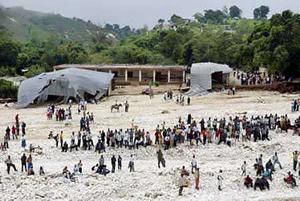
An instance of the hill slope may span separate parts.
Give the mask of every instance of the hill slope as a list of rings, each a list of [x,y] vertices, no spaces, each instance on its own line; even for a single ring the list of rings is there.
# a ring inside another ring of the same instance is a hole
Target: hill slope
[[[86,22],[80,19],[74,18],[73,19],[64,17],[58,14],[50,14],[27,10],[21,7],[16,7],[8,8],[0,7],[0,26],[4,26],[8,31],[12,33],[14,38],[18,40],[28,40],[32,38],[36,38],[42,40],[48,37],[49,35],[54,34],[67,39],[78,40],[84,42],[89,42],[97,32],[101,30],[101,28],[94,24],[90,22]]]

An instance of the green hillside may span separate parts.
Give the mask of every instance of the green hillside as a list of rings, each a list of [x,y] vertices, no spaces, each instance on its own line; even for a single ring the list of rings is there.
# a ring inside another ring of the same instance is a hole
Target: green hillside
[[[1,8],[0,17],[0,74],[7,75],[23,74],[23,69],[27,70],[25,75],[29,77],[44,71],[51,71],[53,66],[67,63],[88,64],[176,64],[190,66],[194,63],[203,62],[212,62],[226,64],[234,68],[238,68],[247,71],[254,71],[261,67],[266,67],[271,74],[282,74],[288,77],[296,77],[300,75],[300,15],[287,10],[279,14],[275,14],[268,20],[267,15],[270,10],[261,5],[253,19],[242,18],[240,9],[234,6],[229,8],[237,12],[229,12],[209,9],[201,13],[195,13],[191,19],[184,18],[175,14],[171,16],[169,20],[159,19],[157,24],[152,30],[145,27],[135,30],[128,26],[122,27],[116,24],[99,27],[91,23],[78,19],[71,19],[53,14],[46,14],[25,10],[21,8]]]
[[[46,39],[49,35],[54,34],[66,39],[77,40],[83,42],[90,42],[98,31],[102,29],[91,22],[86,22],[80,19],[74,18],[72,19],[64,17],[58,14],[50,14],[33,11],[26,10],[21,7],[16,7],[8,8],[0,7],[0,26],[3,26],[12,34],[15,39],[24,41],[29,40],[33,38],[35,39],[42,40]]]

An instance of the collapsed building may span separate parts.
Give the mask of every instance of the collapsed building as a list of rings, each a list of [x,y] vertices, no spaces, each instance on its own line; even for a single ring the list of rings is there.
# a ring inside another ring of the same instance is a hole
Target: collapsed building
[[[24,80],[21,84],[18,91],[18,98],[17,107],[22,108],[27,107],[31,104],[39,104],[44,102],[48,100],[58,100],[66,102],[71,98],[77,100],[88,99],[92,99],[96,100],[106,95],[110,95],[112,88],[112,80],[114,76],[112,73],[97,72],[93,71],[80,69],[76,68],[69,68],[63,70],[52,72],[47,73],[43,73],[34,77]]]

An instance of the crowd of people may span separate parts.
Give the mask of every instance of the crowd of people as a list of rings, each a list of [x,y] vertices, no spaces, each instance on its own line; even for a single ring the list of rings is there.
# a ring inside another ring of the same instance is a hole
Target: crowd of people
[[[299,135],[300,121],[300,117],[296,119],[294,123],[285,115],[270,114],[255,116],[242,115],[219,118],[209,117],[197,119],[190,114],[183,120],[180,116],[176,124],[167,126],[164,122],[157,126],[154,133],[134,126],[126,129],[113,129],[101,130],[96,134],[91,126],[94,122],[94,114],[87,111],[87,104],[81,103],[78,106],[78,115],[81,115],[79,123],[79,130],[72,132],[70,139],[66,139],[63,129],[60,133],[55,134],[50,130],[49,139],[54,139],[56,147],[61,149],[62,152],[68,152],[84,150],[88,151],[92,150],[97,153],[102,154],[113,149],[125,149],[132,150],[146,147],[153,145],[158,146],[157,153],[158,168],[166,167],[166,161],[163,155],[163,150],[167,150],[185,144],[192,146],[206,146],[210,144],[220,145],[223,144],[230,147],[234,146],[238,143],[251,141],[255,142],[268,140],[269,141],[273,138],[268,134],[271,130],[275,133],[286,132],[290,129],[293,129],[295,134]],[[246,161],[241,165],[242,176],[245,176],[244,180],[244,184],[247,188],[251,188],[263,190],[269,189],[275,173],[275,165],[278,165],[281,170],[283,168],[279,160],[278,154],[276,151],[273,156],[264,164],[262,155],[259,156],[253,166],[256,173],[256,177],[255,181],[249,174]],[[21,135],[21,147],[26,148],[26,126],[25,122],[21,122],[21,133],[20,131],[19,115],[16,115],[14,125],[6,129],[3,143],[0,148],[4,150],[9,148],[7,141],[17,139]],[[122,157],[113,155],[110,159],[111,170],[105,162],[104,155],[100,155],[99,161],[90,169],[95,173],[105,175],[116,172],[116,166],[120,172],[122,169]],[[63,121],[72,114],[72,102],[67,109],[57,108],[53,105],[48,106],[47,115],[48,120],[52,119],[54,113],[57,121]],[[83,174],[83,163],[80,159],[79,163],[75,163],[72,174],[67,165],[63,168],[62,175],[66,178],[76,182],[76,174]],[[27,157],[25,153],[20,157],[21,163],[21,171],[25,170],[28,175],[34,175],[32,155],[30,153]],[[191,160],[191,172],[195,179],[195,189],[200,190],[200,168],[194,154]],[[179,195],[182,195],[184,187],[189,185],[186,178],[190,176],[189,171],[183,166],[180,172],[179,181]],[[282,180],[292,187],[297,186],[296,179],[292,173],[288,172],[287,176]],[[293,170],[300,175],[299,165],[298,161],[299,151],[293,152]],[[10,169],[18,170],[9,155],[5,161],[7,168],[7,173],[10,174]],[[222,191],[224,178],[222,169],[217,173],[218,190]],[[129,172],[135,172],[135,157],[131,153],[128,163]],[[43,167],[39,168],[39,175],[45,175]],[[172,99],[173,93],[166,93],[167,99]]]
[[[184,106],[185,105],[190,105],[191,103],[191,98],[190,96],[186,96],[180,93],[180,94],[175,95],[172,90],[168,90],[168,91],[164,93],[163,97],[164,101],[174,100],[176,103],[177,104]]]
[[[285,81],[286,78],[284,76],[280,75],[274,75],[272,76],[268,75],[264,72],[255,71],[251,72],[245,73],[238,71],[234,71],[232,75],[238,79],[236,80],[240,80],[241,81],[241,85],[254,85],[271,84],[277,82]]]

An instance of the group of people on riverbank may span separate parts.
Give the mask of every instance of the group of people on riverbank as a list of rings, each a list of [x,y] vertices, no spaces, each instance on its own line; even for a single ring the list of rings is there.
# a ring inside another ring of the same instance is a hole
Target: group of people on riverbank
[[[20,123],[19,119],[19,115],[17,114],[15,117],[15,123],[12,125],[11,129],[8,125],[5,131],[5,136],[4,134],[3,140],[0,144],[0,150],[2,151],[6,151],[8,148],[9,150],[9,141],[13,140],[17,140],[20,139],[21,141],[21,145],[25,150],[26,144],[26,124],[24,121]],[[20,129],[21,126],[21,131]]]
[[[167,91],[164,95],[164,101],[174,100],[176,103],[176,104],[184,106],[184,105],[188,105],[188,107],[191,103],[191,98],[190,96],[186,96],[182,94],[180,94],[174,95],[172,91]]]
[[[21,165],[21,169],[22,173],[23,171],[27,172],[28,177],[29,176],[31,175],[35,175],[35,173],[33,167],[33,159],[31,153],[27,156],[26,155],[24,152],[23,154],[20,158]],[[11,167],[12,168],[13,168],[16,173],[17,169],[15,163],[13,163],[13,160],[12,160],[10,155],[8,155],[6,160],[4,161],[7,167],[7,173],[10,174]],[[45,174],[44,170],[42,166],[40,166],[39,173],[39,175],[45,175]]]
[[[271,76],[264,72],[255,71],[247,73],[244,73],[237,70],[233,72],[233,76],[237,78],[237,79],[241,81],[241,85],[258,85],[267,84],[271,84],[275,82],[280,82],[285,80],[285,77],[281,75],[275,75]]]
[[[158,125],[155,132],[155,144],[162,144],[166,150],[172,147],[176,147],[179,144],[185,143],[187,141],[192,145],[199,145],[200,143],[204,145],[212,143],[219,144],[226,144],[230,147],[240,141],[244,142],[248,141],[252,141],[256,142],[260,140],[270,140],[269,135],[270,130],[274,130],[278,132],[282,132],[297,126],[297,124],[291,126],[291,122],[287,115],[281,116],[280,117],[276,114],[272,114],[261,116],[254,116],[248,117],[245,115],[241,117],[229,117],[229,119],[223,118],[213,118],[209,117],[205,120],[203,117],[200,121],[195,120],[190,113],[187,117],[186,122],[179,118],[178,123],[172,127],[167,127],[163,124],[161,127]]]
[[[83,150],[93,150],[98,153],[104,153],[114,149],[127,149],[132,150],[155,145],[159,148],[157,152],[158,168],[166,167],[166,161],[163,155],[163,150],[167,150],[187,142],[190,146],[213,144],[219,145],[224,144],[230,147],[239,142],[258,141],[271,140],[270,131],[285,132],[293,128],[300,128],[297,122],[293,125],[287,115],[267,114],[263,116],[249,116],[245,115],[231,116],[227,118],[215,118],[209,117],[197,119],[190,114],[184,119],[180,118],[176,124],[168,126],[164,123],[162,125],[158,125],[153,133],[141,128],[135,127],[124,129],[108,129],[107,131],[101,130],[98,134],[94,133],[90,123],[94,121],[94,115],[83,108],[82,116],[79,123],[79,129],[76,133],[72,132],[70,139],[65,137],[64,130],[59,134],[50,133],[49,138],[55,140],[56,147],[60,147],[63,152],[69,152]],[[244,185],[250,187],[258,188],[262,190],[270,188],[269,184],[275,171],[275,165],[277,164],[282,167],[276,152],[270,161],[268,161],[264,167],[261,156],[257,159],[254,165],[257,177],[255,181],[247,174],[247,162],[242,165],[242,175],[246,176]],[[122,170],[122,157],[113,155],[110,159],[111,165],[110,171],[102,154],[97,164],[91,168],[93,172],[103,175],[110,173],[115,173],[117,165],[118,170]],[[27,157],[24,153],[21,157],[21,168],[26,170],[29,175],[34,175],[32,159],[31,154]],[[63,170],[63,176],[75,182],[74,177],[77,173],[82,173],[82,168],[83,164],[81,160],[79,163],[74,165],[73,174],[66,166]],[[199,190],[199,178],[200,172],[194,155],[191,162],[192,172],[195,177],[195,188]],[[183,167],[180,174],[179,183],[179,194],[182,195],[183,189],[186,185],[184,178],[188,175],[188,171]],[[284,181],[293,187],[297,185],[293,175],[290,171]],[[11,168],[17,171],[16,167],[9,155],[5,162],[7,166],[7,172],[10,173]],[[217,174],[218,188],[221,192],[223,188],[222,181],[224,180],[223,171],[221,170]],[[134,172],[135,168],[134,155],[132,154],[129,159],[128,167],[130,172]],[[293,160],[294,171],[298,171],[298,159],[299,153],[295,152]],[[11,136],[12,131],[6,129],[7,136]],[[44,170],[40,166],[40,175],[44,175]],[[25,137],[26,131],[22,127],[22,133]]]
[[[248,164],[245,160],[241,167],[241,176],[245,178],[243,178],[243,184],[247,189],[252,188],[255,190],[258,189],[262,191],[266,190],[270,190],[272,183],[275,177],[280,177],[280,174],[276,174],[276,164],[281,170],[286,169],[291,169],[288,167],[284,167],[282,166],[277,152],[272,156],[264,163],[263,155],[261,154],[255,160],[253,166],[255,174],[254,173],[253,177],[250,176],[253,171],[249,170]],[[189,177],[191,173],[183,166],[180,172],[178,180],[179,192],[179,196],[181,196],[185,187],[191,186]],[[200,175],[198,163],[195,158],[194,154],[191,160],[191,172],[194,177],[194,186],[196,190],[200,189],[199,185],[200,181]],[[297,179],[291,171],[288,171],[286,176],[282,180],[288,187],[293,188],[297,187]],[[299,151],[295,151],[292,153],[293,157],[293,162],[292,164],[294,173],[298,171],[298,175],[300,179],[300,164],[298,160],[300,153]],[[219,170],[216,176],[217,190],[222,191],[225,187],[222,182],[226,179],[223,174],[224,170]]]

